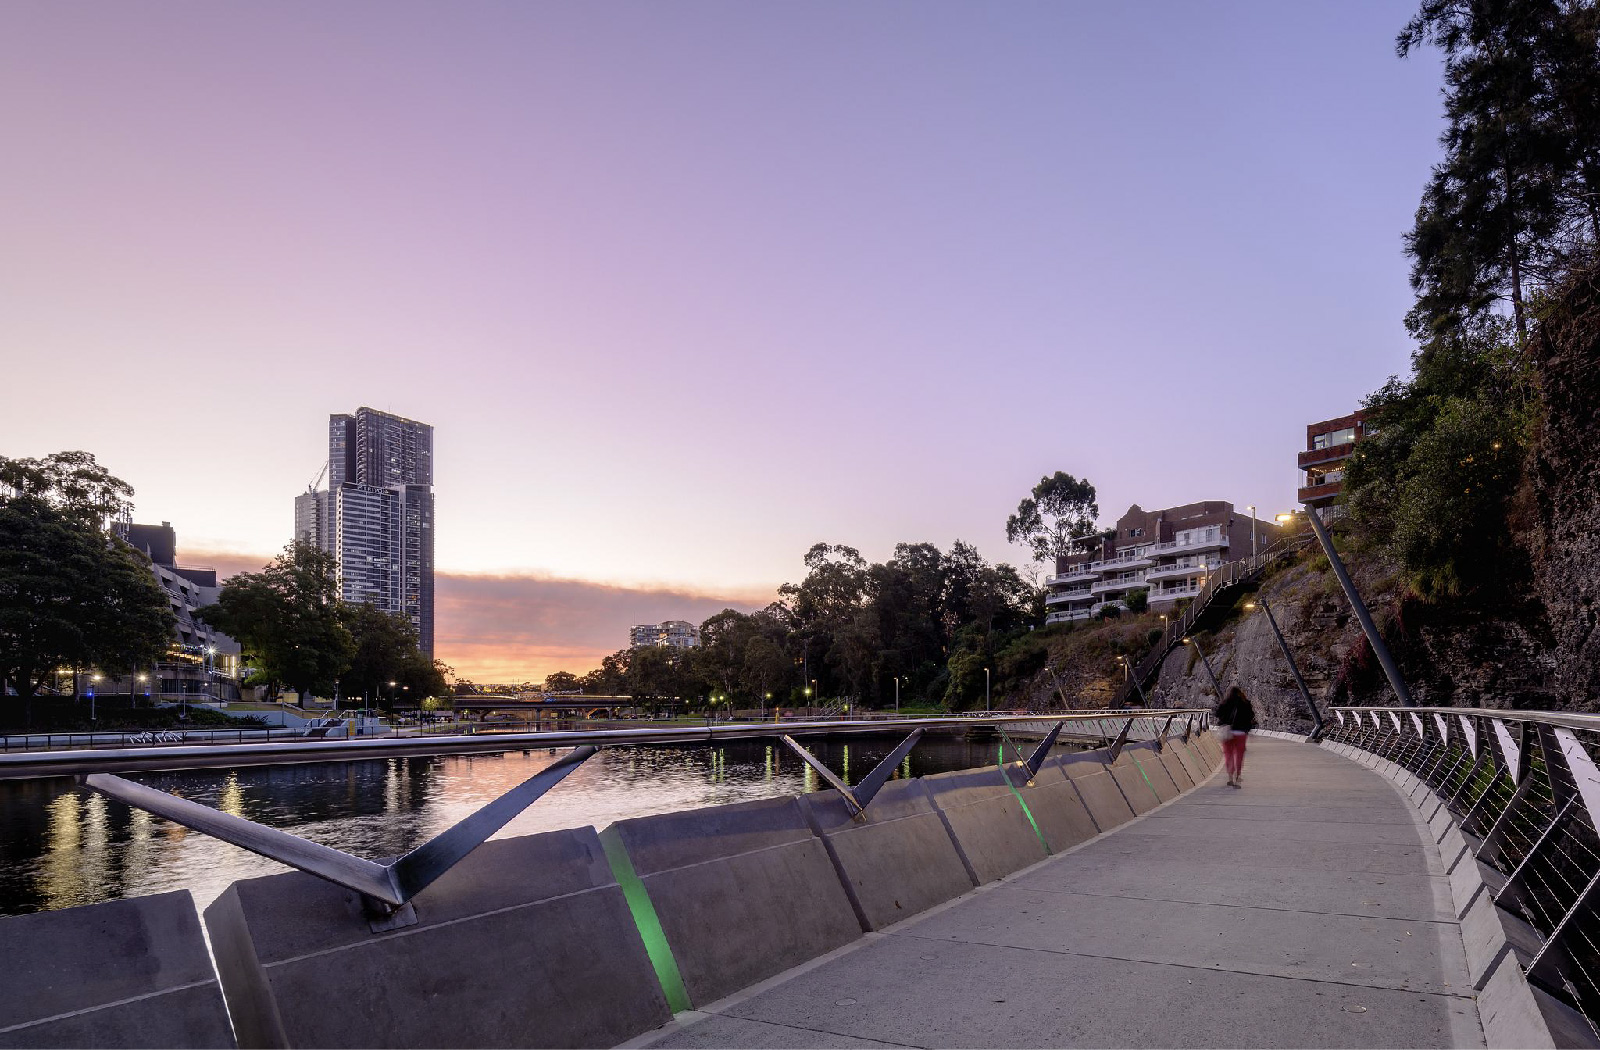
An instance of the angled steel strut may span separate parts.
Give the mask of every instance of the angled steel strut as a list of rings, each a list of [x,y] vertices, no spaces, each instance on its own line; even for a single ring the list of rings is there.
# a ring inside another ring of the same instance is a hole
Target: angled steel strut
[[[925,730],[918,728],[907,737],[864,778],[852,789],[811,752],[791,736],[784,734],[779,738],[822,778],[839,792],[854,815],[860,815],[891,776],[896,768],[923,736]]]

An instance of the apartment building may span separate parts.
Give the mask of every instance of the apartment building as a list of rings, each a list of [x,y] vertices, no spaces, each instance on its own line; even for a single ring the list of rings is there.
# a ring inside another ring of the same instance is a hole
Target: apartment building
[[[117,532],[149,561],[149,568],[164,591],[175,620],[173,643],[165,657],[149,670],[155,673],[114,678],[102,688],[106,694],[122,692],[169,698],[184,695],[204,695],[223,700],[239,700],[237,681],[240,671],[241,648],[238,642],[213,628],[197,615],[200,609],[215,602],[221,590],[215,568],[178,565],[175,529],[166,521],[158,526],[124,523],[115,526]]]
[[[656,624],[636,625],[630,628],[630,647],[663,645],[679,648],[690,648],[698,646],[700,640],[698,627],[685,621],[676,621],[671,620]]]
[[[295,501],[295,535],[327,550],[338,559],[342,597],[349,602],[366,602],[389,612],[404,615],[417,631],[420,651],[432,656],[434,632],[434,495],[432,487],[433,427],[420,422],[362,407],[354,414],[333,414],[329,421],[328,490],[303,492]]]
[[[1366,412],[1359,411],[1342,417],[1308,424],[1307,429],[1306,448],[1298,454],[1298,464],[1302,475],[1297,497],[1301,503],[1318,509],[1330,507],[1341,492],[1345,467],[1356,443],[1374,431],[1366,425]]]
[[[1082,539],[1072,553],[1057,559],[1055,574],[1047,577],[1046,624],[1090,619],[1109,606],[1126,609],[1125,598],[1134,591],[1145,591],[1151,608],[1159,612],[1199,593],[1208,572],[1225,562],[1247,556],[1276,540],[1284,532],[1279,524],[1236,512],[1232,504],[1225,501],[1206,501],[1148,512],[1135,503],[1116,523],[1113,529]]]

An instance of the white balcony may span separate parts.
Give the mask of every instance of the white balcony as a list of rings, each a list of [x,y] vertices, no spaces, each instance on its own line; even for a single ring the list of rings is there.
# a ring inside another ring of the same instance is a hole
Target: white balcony
[[[1226,533],[1220,533],[1216,536],[1208,538],[1179,540],[1154,544],[1149,551],[1150,555],[1168,555],[1193,551],[1227,548],[1230,544]]]
[[[1145,574],[1146,579],[1153,583],[1160,580],[1174,579],[1208,573],[1218,567],[1222,562],[1213,560],[1212,562],[1200,564],[1182,564],[1152,567]]]
[[[1100,575],[1098,570],[1087,565],[1071,568],[1066,572],[1045,577],[1045,585],[1049,586],[1094,580]]]
[[[1090,588],[1081,588],[1072,590],[1054,592],[1047,595],[1045,600],[1047,605],[1053,605],[1076,601],[1087,601],[1092,597]]]
[[[1123,591],[1128,589],[1146,586],[1144,572],[1135,572],[1130,574],[1130,578],[1109,578],[1101,580],[1093,585],[1090,589],[1090,594],[1100,594],[1115,591]]]
[[[1045,621],[1046,625],[1065,622],[1071,622],[1090,619],[1092,614],[1086,609],[1079,610],[1060,610],[1049,613]]]
[[[1174,587],[1169,589],[1159,589],[1151,588],[1148,594],[1148,601],[1152,607],[1158,604],[1174,602],[1181,599],[1194,597],[1199,594],[1202,588],[1197,584],[1190,584],[1185,586]]]

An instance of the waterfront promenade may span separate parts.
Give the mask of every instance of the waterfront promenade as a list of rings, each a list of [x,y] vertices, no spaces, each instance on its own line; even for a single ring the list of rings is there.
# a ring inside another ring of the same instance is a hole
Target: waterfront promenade
[[[625,1045],[665,1047],[916,1047],[1223,1046],[1482,1047],[1483,1037],[1449,885],[1438,850],[1419,813],[1387,779],[1358,763],[1309,744],[1254,736],[1242,790],[1229,788],[1220,772],[1165,806],[1075,848],[708,1006]]]

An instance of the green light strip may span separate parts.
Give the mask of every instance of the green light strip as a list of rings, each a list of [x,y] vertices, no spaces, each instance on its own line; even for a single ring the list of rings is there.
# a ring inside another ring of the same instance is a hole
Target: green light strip
[[[1018,789],[1004,772],[1004,747],[1003,742],[999,747],[997,758],[1001,777],[1016,798],[1042,846],[1047,857],[1054,853],[1042,833],[1025,800]]]
[[[1136,757],[1130,755],[1130,757],[1141,774],[1147,785],[1160,802],[1159,794],[1156,790]]]
[[[692,1005],[668,941],[647,891],[634,869],[619,835],[609,826],[599,836],[614,877],[620,886],[670,1009],[675,1013],[691,1009]]]

